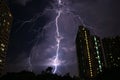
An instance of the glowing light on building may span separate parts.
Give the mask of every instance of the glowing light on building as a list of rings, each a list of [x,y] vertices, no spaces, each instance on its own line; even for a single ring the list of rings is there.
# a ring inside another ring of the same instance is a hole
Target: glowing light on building
[[[98,45],[96,37],[94,37],[95,44],[96,48],[95,46],[96,49],[97,57],[99,65],[100,72],[102,72],[102,65],[100,59],[99,55],[100,56],[99,54]]]
[[[89,62],[90,72],[91,78],[93,75],[91,62],[91,58],[89,48],[88,41],[87,32],[85,30],[85,37],[87,48],[88,58]]]

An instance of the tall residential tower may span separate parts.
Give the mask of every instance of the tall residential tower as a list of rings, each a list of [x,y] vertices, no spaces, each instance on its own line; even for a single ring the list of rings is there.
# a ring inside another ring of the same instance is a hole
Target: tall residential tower
[[[79,26],[79,27],[76,39],[76,43],[77,55],[78,61],[79,75],[81,79],[83,79],[88,80],[93,78],[96,77],[97,74],[101,72],[102,72],[104,64],[103,50],[102,49],[101,42],[100,38],[94,35],[91,35],[89,30],[83,26]]]
[[[6,56],[8,44],[10,29],[10,28],[12,21],[12,16],[10,12],[10,10],[4,0],[0,0],[0,75],[4,74],[5,73],[6,63]]]
[[[106,58],[107,67],[109,68],[120,67],[120,37],[118,36],[114,37],[109,38],[111,37],[107,37],[103,39],[102,39],[104,51]]]

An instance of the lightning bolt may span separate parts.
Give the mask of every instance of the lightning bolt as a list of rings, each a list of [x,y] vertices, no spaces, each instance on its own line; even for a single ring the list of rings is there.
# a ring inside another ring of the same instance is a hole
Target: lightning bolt
[[[57,68],[59,64],[58,61],[59,63],[59,55],[60,43],[63,38],[60,34],[59,29],[58,21],[60,16],[61,16],[62,10],[60,8],[57,12],[57,15],[55,20],[56,30],[56,39],[57,45],[56,43],[57,48],[56,51],[56,55],[54,61],[53,60],[54,69],[53,73],[56,73],[57,69]],[[60,0],[58,0],[58,6],[62,5],[62,1]]]
[[[28,65],[29,63],[28,71],[31,71],[32,73],[32,66],[31,61],[31,57],[29,55],[28,60]]]
[[[62,5],[62,0],[58,0],[58,6],[61,5]]]

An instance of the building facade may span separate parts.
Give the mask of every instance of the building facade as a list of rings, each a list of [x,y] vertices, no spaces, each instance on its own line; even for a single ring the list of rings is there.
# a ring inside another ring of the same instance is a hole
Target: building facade
[[[120,67],[120,37],[118,36],[111,38],[105,38],[102,40],[104,49],[104,51],[106,58],[107,67],[110,68],[116,67]]]
[[[5,73],[6,63],[6,55],[8,46],[9,36],[10,31],[10,27],[12,23],[12,16],[10,12],[10,10],[4,0],[0,0],[0,75],[1,75]]]
[[[101,42],[100,38],[94,35],[91,35],[89,30],[83,26],[79,26],[78,32],[77,34],[76,41],[77,57],[78,61],[79,75],[81,79],[83,79],[88,80],[93,78],[97,76],[97,73],[98,75],[101,71],[102,72],[104,65],[103,51],[102,49]]]

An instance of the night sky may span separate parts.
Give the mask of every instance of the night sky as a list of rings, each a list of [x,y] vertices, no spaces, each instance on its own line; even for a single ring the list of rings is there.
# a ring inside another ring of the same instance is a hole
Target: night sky
[[[25,69],[26,70],[32,69],[35,73],[39,73],[50,65],[51,60],[54,58],[55,54],[56,47],[55,34],[55,19],[57,15],[58,14],[54,11],[58,9],[56,0],[7,0],[8,5],[10,8],[13,15],[13,22],[11,30],[10,39],[9,43],[7,59],[8,62],[7,67],[8,65],[7,70],[11,72],[14,71],[20,71]],[[59,21],[59,29],[60,33],[63,37],[62,41],[61,39],[60,49],[59,53],[60,53],[61,66],[58,67],[58,69],[57,73],[60,74],[64,74],[68,72],[69,72],[73,75],[78,75],[77,63],[76,54],[75,43],[75,39],[77,31],[79,25],[81,25],[83,21],[86,26],[87,27],[93,32],[97,35],[101,37],[101,38],[106,37],[120,35],[120,23],[119,25],[120,17],[120,1],[118,0],[63,0],[64,2],[65,7],[63,7],[64,13],[60,16]],[[80,16],[82,20],[79,20],[78,16]],[[30,64],[31,62],[31,66],[30,68]],[[30,58],[30,63],[29,61]]]

